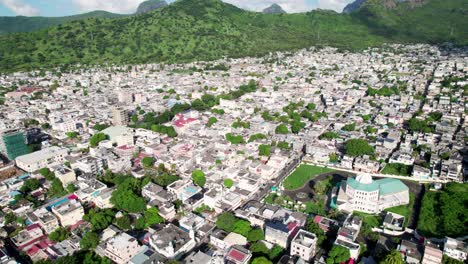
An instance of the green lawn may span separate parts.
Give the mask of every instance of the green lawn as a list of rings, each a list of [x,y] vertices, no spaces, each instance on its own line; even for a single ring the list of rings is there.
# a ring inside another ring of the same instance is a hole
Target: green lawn
[[[405,217],[405,221],[404,225],[407,226],[412,215],[414,205],[415,195],[412,193],[410,193],[410,200],[408,205],[404,205],[388,208],[383,211],[385,211],[395,213],[401,215]]]
[[[285,179],[283,183],[283,187],[287,190],[293,190],[301,187],[310,180],[316,176],[321,174],[330,172],[334,171],[333,169],[325,168],[312,165],[309,165],[301,164],[294,172]]]
[[[367,225],[367,226],[372,228],[380,226],[382,222],[382,218],[378,215],[374,215],[356,211],[355,212],[354,210],[353,215],[361,217],[363,221],[363,225]]]

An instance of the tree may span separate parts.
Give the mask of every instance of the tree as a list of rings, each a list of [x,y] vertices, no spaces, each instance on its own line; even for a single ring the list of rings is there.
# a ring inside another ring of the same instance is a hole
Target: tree
[[[153,157],[145,157],[141,160],[141,164],[146,168],[150,168],[154,165],[155,161]]]
[[[146,207],[146,202],[144,198],[139,195],[140,187],[140,182],[133,178],[126,178],[122,183],[118,185],[117,189],[113,192],[111,197],[111,201],[117,209],[126,211],[132,213],[140,213],[145,211]]]
[[[221,229],[227,232],[231,232],[234,230],[234,226],[238,219],[231,213],[229,212],[222,212],[218,217],[216,222],[216,226]]]
[[[127,215],[122,215],[124,216],[115,219],[115,225],[122,229],[123,230],[129,230],[131,227],[131,218]]]
[[[332,153],[330,154],[329,155],[329,160],[331,163],[335,163],[339,161],[339,158],[337,154],[336,153]]]
[[[49,239],[55,242],[60,242],[66,239],[70,236],[70,231],[69,233],[68,229],[61,227],[59,227],[49,234]]]
[[[320,227],[317,223],[314,222],[314,218],[313,217],[309,217],[307,220],[305,228],[307,231],[312,233],[316,235],[317,237],[317,245],[320,246],[325,239],[326,237],[325,232]]]
[[[32,178],[30,178],[26,180],[23,185],[20,189],[21,192],[26,193],[32,191],[33,191],[39,188],[41,184],[40,183],[38,179]]]
[[[210,127],[214,124],[218,122],[218,119],[215,117],[210,117],[208,120],[207,127]]]
[[[229,189],[230,188],[234,185],[234,181],[231,179],[224,179],[224,180],[223,182],[225,187]]]
[[[133,123],[137,123],[138,121],[138,115],[137,114],[133,114],[131,117],[132,124]]]
[[[373,155],[374,153],[374,149],[373,147],[369,145],[367,141],[363,139],[349,139],[345,144],[346,155],[347,154],[354,157],[356,157],[366,155]]]
[[[229,141],[231,144],[236,145],[240,144],[244,144],[245,142],[244,138],[240,135],[236,135],[229,133],[228,132],[225,136],[227,141]]]
[[[73,193],[76,189],[74,185],[70,183],[70,185],[69,183],[66,187],[67,192],[69,193]]]
[[[251,244],[249,249],[254,253],[261,253],[267,255],[269,252],[269,250],[263,242],[259,241],[256,242]]]
[[[237,233],[245,237],[247,237],[252,228],[251,227],[250,222],[238,218],[234,225],[234,229],[233,232]]]
[[[384,264],[403,264],[405,263],[399,251],[395,250],[392,250],[385,258],[383,262],[380,263]]]
[[[272,262],[265,257],[258,257],[254,259],[253,258],[252,264],[272,264]]]
[[[465,262],[461,261],[451,258],[444,254],[443,257],[442,264],[465,264],[463,263]]]
[[[280,246],[275,244],[268,254],[270,259],[273,260],[277,259],[279,256],[283,255],[284,248],[283,248]]]
[[[86,233],[85,234],[80,241],[80,245],[82,249],[94,249],[98,245],[100,240],[98,234],[94,232],[90,231]]]
[[[262,229],[258,228],[254,228],[250,230],[247,235],[247,240],[250,242],[254,242],[265,239],[264,238],[264,233]]]
[[[77,133],[79,132],[68,132],[67,131],[66,136],[71,139],[77,138],[79,134]]]
[[[153,225],[165,222],[164,221],[164,219],[159,215],[159,211],[158,208],[154,207],[150,207],[152,208],[147,209],[145,213],[144,214],[146,224],[144,224],[148,227],[152,225]]]
[[[107,135],[103,133],[98,133],[94,135],[90,138],[90,146],[93,147],[97,147],[100,142],[105,140],[107,139]]]
[[[316,109],[316,104],[314,103],[309,103],[306,107],[307,109],[312,111]]]
[[[105,209],[101,210],[91,209],[87,214],[83,216],[83,219],[91,223],[93,227],[93,230],[98,231],[103,230],[109,226],[113,221],[115,216],[115,213],[110,209]]]
[[[349,131],[347,132],[354,131],[356,127],[356,125],[353,121],[353,123],[347,124],[344,126],[343,126],[342,130],[345,131]]]
[[[93,126],[93,128],[94,130],[101,131],[109,127],[109,125],[105,124],[99,124],[99,123]]]
[[[344,247],[336,245],[334,245],[329,253],[327,260],[326,258],[326,263],[329,264],[337,264],[342,263],[350,259],[350,253],[348,249]]]
[[[52,181],[51,185],[47,193],[47,195],[49,198],[53,198],[62,196],[66,194],[68,194],[67,193],[63,187],[62,183],[61,182],[58,178],[54,178]]]
[[[194,183],[199,186],[203,188],[204,188],[206,181],[205,173],[203,171],[199,170],[194,170],[192,173],[192,178]]]
[[[288,128],[283,124],[281,124],[277,126],[275,130],[275,133],[278,134],[288,134],[289,132]]]
[[[259,151],[259,155],[262,156],[268,156],[266,157],[270,156],[271,152],[271,146],[269,145],[261,144],[263,145],[259,145],[258,149]]]

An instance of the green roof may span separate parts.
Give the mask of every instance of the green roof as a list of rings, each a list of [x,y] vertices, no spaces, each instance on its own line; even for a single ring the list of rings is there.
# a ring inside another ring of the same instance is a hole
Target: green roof
[[[399,192],[404,191],[409,189],[401,180],[391,178],[387,178],[376,180],[371,183],[367,184],[362,183],[358,181],[354,178],[348,178],[346,183],[353,188],[357,190],[368,192],[379,190],[379,195],[385,195]]]
[[[349,185],[353,188],[357,190],[369,192],[378,190],[379,189],[379,185],[374,181],[372,183],[368,184],[364,184],[358,181],[354,178],[348,178],[347,183]]]
[[[385,179],[380,179],[375,181],[376,183],[380,185],[380,195],[385,195],[393,193],[401,192],[402,191],[409,190],[409,188],[401,181],[397,179],[389,178],[383,178]]]

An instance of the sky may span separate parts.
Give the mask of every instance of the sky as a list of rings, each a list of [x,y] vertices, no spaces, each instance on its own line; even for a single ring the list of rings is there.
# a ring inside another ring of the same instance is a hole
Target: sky
[[[133,13],[137,7],[143,0],[0,0],[0,16],[14,16],[18,15],[29,16],[61,16],[72,15],[97,10],[103,10],[116,13],[126,14]],[[287,12],[303,12],[318,8],[325,9],[329,9],[341,12],[345,5],[354,0],[222,0],[248,10],[260,11],[272,4],[276,3],[283,7]],[[172,2],[175,0],[171,0],[167,2]]]

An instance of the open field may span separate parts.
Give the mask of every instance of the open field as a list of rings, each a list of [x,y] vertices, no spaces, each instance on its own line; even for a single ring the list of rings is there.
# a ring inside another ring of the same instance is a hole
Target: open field
[[[285,179],[283,183],[283,187],[287,190],[293,190],[299,188],[303,186],[310,180],[316,176],[325,173],[333,172],[335,170],[331,169],[312,165],[301,164],[300,166]]]

